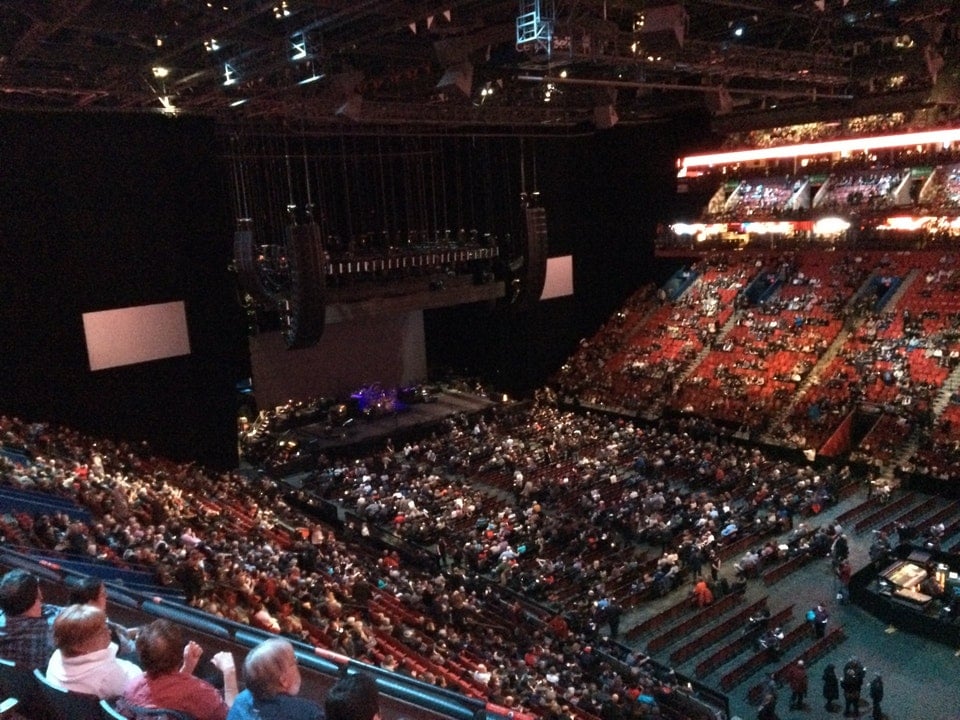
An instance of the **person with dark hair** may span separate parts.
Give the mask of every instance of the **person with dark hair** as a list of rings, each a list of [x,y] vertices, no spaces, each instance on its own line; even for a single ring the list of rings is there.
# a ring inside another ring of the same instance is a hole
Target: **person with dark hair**
[[[225,650],[211,657],[211,663],[223,674],[224,690],[223,697],[212,684],[192,675],[204,650],[194,641],[184,644],[181,628],[168,620],[157,619],[142,628],[135,643],[144,672],[142,676],[130,682],[124,690],[123,699],[132,706],[175,710],[189,714],[196,720],[225,720],[230,706],[237,694],[236,672],[232,655]]]
[[[852,658],[844,666],[843,676],[840,682],[841,687],[844,693],[845,706],[844,711],[844,716],[855,716],[859,715],[859,704],[861,695],[865,669],[858,659]]]
[[[360,673],[345,677],[339,681],[329,690],[325,699],[325,712],[327,720],[379,720],[380,715],[379,706],[379,693],[376,682],[372,676]]]
[[[779,720],[779,716],[776,711],[776,706],[777,698],[775,694],[767,694],[762,701],[757,714],[758,720]]]
[[[90,576],[69,576],[66,582],[69,589],[69,604],[87,604],[106,612],[108,599],[106,586],[101,579]],[[107,624],[111,632],[111,640],[117,644],[118,650],[117,655],[136,661],[135,637],[140,628],[127,628],[117,623],[113,622],[107,619]]]
[[[139,677],[142,673],[141,669],[131,662],[117,658],[117,645],[112,643],[105,612],[91,605],[83,604],[73,604],[62,609],[52,625],[56,649],[47,665],[46,678],[50,683],[65,690],[95,695],[100,698],[113,699],[122,694],[128,682]]]
[[[5,617],[5,623],[0,629],[0,657],[12,661],[29,670],[45,668],[48,660],[55,650],[51,625],[60,610],[58,606],[44,604],[38,578],[25,570],[14,569],[7,572],[0,580],[0,607]]]
[[[829,620],[829,613],[823,603],[818,603],[808,614],[808,618],[812,624],[814,629],[815,635],[818,639],[825,637],[827,625]]]
[[[872,716],[873,720],[882,720],[882,716],[881,704],[884,694],[883,682],[881,675],[877,674],[870,682],[868,686],[870,696],[872,704]]]
[[[829,663],[824,669],[822,676],[823,684],[823,696],[826,701],[825,709],[829,712],[834,712],[835,708],[834,705],[839,698],[840,694],[839,680],[836,673],[835,665]]]
[[[279,638],[273,638],[265,641],[251,650],[244,661],[243,672],[246,688],[238,694],[228,714],[228,720],[323,720],[324,714],[318,704],[309,699],[297,697],[301,684],[301,677],[293,647],[289,641]]]

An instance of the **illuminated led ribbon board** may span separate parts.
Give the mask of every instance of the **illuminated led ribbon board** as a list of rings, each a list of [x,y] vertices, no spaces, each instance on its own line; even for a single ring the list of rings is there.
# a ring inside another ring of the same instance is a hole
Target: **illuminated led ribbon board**
[[[939,144],[946,147],[960,140],[960,128],[952,128],[928,131],[818,142],[688,156],[678,160],[679,173],[677,177],[686,177],[688,169],[692,168],[728,165],[766,160],[787,159],[833,154],[843,154],[901,147],[918,146]]]

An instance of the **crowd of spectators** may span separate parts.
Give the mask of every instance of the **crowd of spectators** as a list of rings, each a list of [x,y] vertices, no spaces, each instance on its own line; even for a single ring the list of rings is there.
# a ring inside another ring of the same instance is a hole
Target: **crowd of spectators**
[[[904,112],[886,113],[855,117],[833,122],[817,122],[748,131],[741,133],[732,133],[725,138],[724,147],[732,149],[747,148],[762,148],[825,141],[859,136],[922,131],[946,126],[958,119],[958,112],[955,106],[940,105],[917,109],[908,115]]]
[[[219,473],[154,457],[145,445],[89,438],[56,426],[0,417],[0,482],[12,488],[63,495],[89,511],[89,521],[63,512],[9,512],[0,517],[3,544],[102,563],[150,570],[158,584],[179,589],[193,607],[517,709],[559,718],[593,715],[615,718],[654,713],[672,679],[616,643],[622,613],[637,603],[673,592],[691,595],[691,603],[707,604],[725,592],[717,573],[729,546],[746,538],[751,542],[734,567],[739,581],[747,581],[787,552],[822,552],[831,545],[830,530],[813,528],[810,521],[856,479],[845,465],[814,469],[745,445],[710,418],[718,392],[686,395],[679,417],[641,419],[638,404],[666,403],[685,386],[678,379],[694,358],[737,352],[752,376],[763,379],[772,352],[809,354],[808,362],[784,370],[794,390],[811,372],[842,324],[851,331],[837,355],[857,373],[818,378],[825,387],[841,376],[861,389],[850,397],[868,398],[874,385],[898,389],[886,404],[929,409],[937,381],[916,382],[918,352],[945,371],[954,368],[957,308],[945,307],[938,317],[914,313],[909,301],[896,311],[856,309],[868,278],[901,278],[926,303],[953,286],[955,258],[925,254],[840,253],[825,263],[801,255],[777,254],[703,260],[688,271],[689,289],[675,297],[642,288],[594,338],[584,341],[554,382],[528,403],[498,405],[480,414],[452,416],[426,436],[365,451],[317,456],[310,479],[298,490],[261,473]],[[754,306],[741,300],[754,281],[770,279],[781,289]],[[628,416],[587,411],[583,404],[615,401]],[[330,506],[348,519],[341,528],[321,521]],[[579,410],[564,410],[557,398],[582,401]],[[943,444],[943,422],[925,418]],[[727,383],[734,374],[715,372],[709,382]],[[749,405],[747,411],[768,412],[772,406]],[[788,543],[772,540],[788,532]]]
[[[317,481],[297,494],[267,478],[213,472],[152,457],[144,446],[90,440],[69,430],[3,418],[2,483],[18,488],[56,493],[73,499],[93,512],[90,522],[19,512],[3,517],[4,543],[155,571],[158,582],[181,588],[194,607],[485,698],[496,703],[553,717],[575,716],[577,711],[620,718],[655,712],[661,688],[671,683],[615,643],[622,608],[631,596],[640,600],[676,590],[687,594],[726,544],[748,535],[763,536],[789,527],[795,514],[811,514],[831,501],[849,473],[832,469],[820,474],[719,438],[710,425],[692,421],[644,426],[599,415],[559,410],[546,393],[529,407],[501,407],[479,417],[456,416],[432,436],[357,458],[319,458]],[[322,501],[341,504],[352,521],[340,531],[310,518],[310,507]],[[383,549],[366,541],[390,535],[398,549]],[[426,567],[410,559],[414,546],[432,559]]]
[[[872,431],[844,450],[873,465],[894,462],[896,447],[918,430],[921,461],[910,468],[942,475],[951,464],[960,434],[948,411],[940,420],[950,377],[960,362],[960,303],[956,299],[956,257],[951,253],[932,252],[837,251],[833,253],[801,252],[757,252],[735,256],[716,255],[689,266],[698,279],[676,301],[647,302],[645,319],[635,321],[612,342],[585,341],[553,382],[562,398],[650,415],[650,408],[710,419],[729,432],[745,433],[796,449],[819,451],[852,412],[866,410],[877,415]],[[721,299],[722,313],[714,300],[727,288],[733,293]],[[669,354],[663,348],[675,348],[678,341],[686,352]]]
[[[745,287],[756,270],[752,263],[719,255],[693,264],[685,271],[695,280],[688,290],[673,299],[661,292],[641,306],[632,311],[633,323],[621,329],[616,336],[608,334],[585,341],[553,380],[561,396],[574,397],[585,403],[620,408],[632,413],[642,409],[649,414],[666,401],[665,391],[676,387],[680,377],[705,347],[715,339],[734,312],[736,297]]]

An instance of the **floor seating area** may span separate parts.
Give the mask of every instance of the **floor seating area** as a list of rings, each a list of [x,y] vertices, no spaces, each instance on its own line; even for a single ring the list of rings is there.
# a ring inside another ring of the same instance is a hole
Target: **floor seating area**
[[[748,634],[742,634],[734,637],[697,664],[695,669],[696,677],[705,678],[747,651],[755,648],[756,638]],[[794,608],[790,605],[772,614],[768,621],[768,626],[775,627],[785,627],[792,619]]]
[[[769,674],[773,680],[782,683],[790,666],[802,660],[807,667],[811,666],[815,661],[829,653],[845,639],[845,634],[842,627],[833,627],[825,635],[788,662],[781,664]],[[768,680],[754,685],[748,691],[748,696],[753,703],[759,704],[768,686]],[[810,682],[810,696],[817,697],[817,690],[815,682]]]

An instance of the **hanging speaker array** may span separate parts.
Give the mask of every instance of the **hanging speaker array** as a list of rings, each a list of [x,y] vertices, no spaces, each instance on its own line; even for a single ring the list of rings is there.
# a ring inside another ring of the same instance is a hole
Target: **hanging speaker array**
[[[326,303],[326,260],[320,228],[314,221],[304,224],[288,226],[286,234],[286,254],[290,281],[285,301],[286,309],[284,333],[286,344],[289,349],[300,349],[314,345],[321,339],[325,325]]]
[[[253,231],[249,228],[240,228],[235,231],[234,240],[234,267],[238,275],[238,279],[242,288],[257,304],[271,304],[276,302],[280,299],[276,288],[270,289],[265,279],[265,268],[260,255],[260,248],[256,247],[254,243]]]
[[[289,349],[307,348],[321,340],[326,322],[474,303],[518,309],[532,307],[541,296],[546,276],[547,246],[546,213],[525,189],[523,148],[509,142],[482,141],[475,138],[360,137],[302,138],[302,151],[292,154],[289,137],[262,135],[232,137],[237,223],[234,239],[233,262],[253,333],[280,331]]]
[[[546,270],[548,254],[548,244],[546,210],[542,207],[525,207],[526,233],[526,242],[524,248],[524,266],[518,303],[519,307],[526,309],[538,302],[542,294],[546,278]]]

